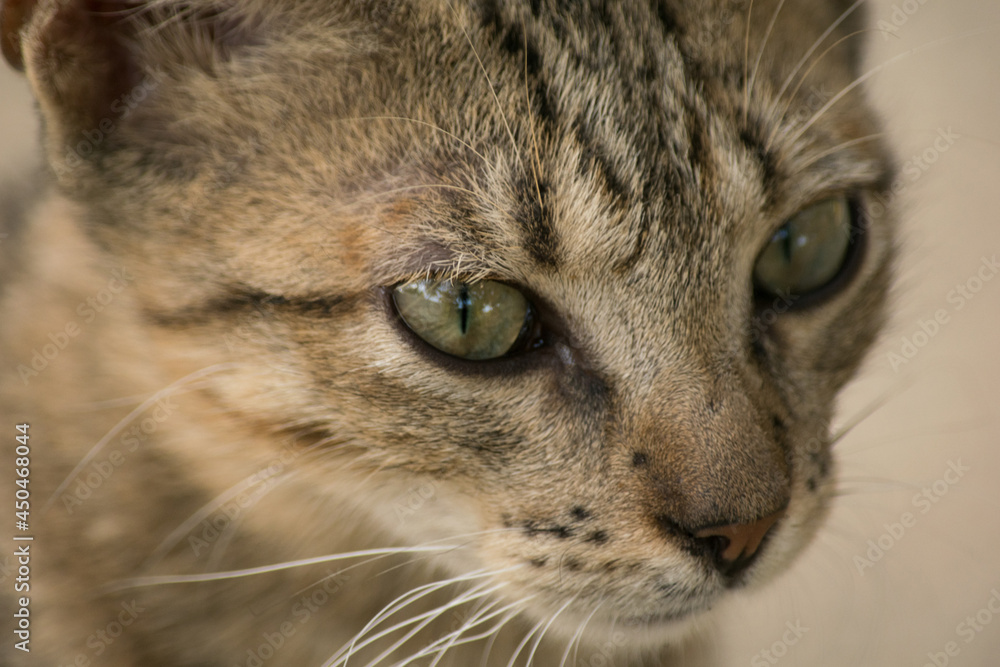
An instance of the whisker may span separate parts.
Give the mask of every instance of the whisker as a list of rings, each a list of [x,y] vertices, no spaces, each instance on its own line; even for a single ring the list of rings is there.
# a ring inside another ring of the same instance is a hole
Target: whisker
[[[574,654],[573,662],[577,663],[577,654],[573,650],[574,646],[578,648],[586,627],[604,603],[602,600],[582,622],[571,638],[562,657],[559,667],[565,667],[571,651]]]
[[[265,480],[256,479],[260,473],[255,473],[240,481],[201,507],[169,534],[153,551],[143,564],[142,569],[149,569],[157,563],[198,525],[214,513],[226,503],[243,492]]]
[[[961,39],[986,33],[994,30],[998,27],[994,25],[985,27],[958,35],[938,39],[896,55],[885,62],[869,70],[847,85],[817,111],[813,115],[788,141],[793,144],[799,140],[806,131],[833,106],[853,90],[876,74],[898,61],[929,49]]]
[[[228,501],[256,485],[267,482],[273,482],[274,486],[284,483],[298,470],[292,470],[276,476],[269,476],[265,467],[248,476],[214,498],[200,508],[168,535],[147,558],[142,567],[147,570],[156,564],[188,534],[199,524],[214,513]],[[304,456],[321,449],[327,445],[338,440],[339,436],[332,436],[322,439],[297,453],[296,456]],[[263,498],[254,498],[254,505]],[[286,424],[289,428],[295,424]]]
[[[379,120],[400,121],[410,122],[416,124],[424,126],[437,131],[453,139],[481,159],[485,164],[490,165],[489,161],[483,154],[476,150],[474,146],[457,135],[433,123],[413,118],[402,116],[380,115],[382,116],[359,116],[338,118],[336,121],[363,121],[368,120],[375,121]]]
[[[339,665],[345,665],[351,656],[361,649],[396,631],[416,623],[415,627],[376,658],[368,665],[377,665],[401,646],[449,609],[490,594],[503,587],[505,583],[498,583],[489,588],[489,581],[469,590],[450,602],[395,624],[369,637],[363,641],[359,641],[379,623],[371,621],[354,637],[350,643],[339,651],[326,662],[323,667],[335,667]],[[450,585],[464,581],[492,576],[497,572],[479,571],[474,577],[469,575],[433,583],[432,587],[413,597],[404,604],[381,616],[380,622],[416,600]],[[413,593],[427,587],[426,585],[409,592]]]
[[[838,46],[852,38],[871,32],[881,32],[875,29],[867,29],[853,32],[838,39],[820,54],[803,74],[800,78],[794,89],[787,95],[784,106],[780,111],[781,117],[786,114],[799,91],[804,84],[815,67],[822,63],[823,59]],[[769,148],[777,134],[783,129],[779,123],[772,130],[765,145]],[[776,97],[775,105],[781,100]],[[774,113],[773,107],[770,112]]]
[[[297,560],[264,566],[221,572],[181,575],[157,575],[132,578],[119,581],[104,587],[100,590],[110,593],[128,589],[173,584],[198,583],[227,580],[292,569],[354,558],[381,555],[436,552],[451,550],[459,547],[451,545],[436,547],[395,547],[364,550]]]
[[[447,643],[436,651],[438,656],[428,667],[435,667],[444,656],[447,651],[456,646],[471,643],[495,635],[493,634],[521,611],[517,608],[535,596],[531,596],[508,604],[491,613],[487,613],[500,602],[500,599],[487,606],[467,621],[457,630],[441,638],[430,645],[412,659],[427,655],[434,646],[451,637]],[[507,614],[499,623],[478,634],[462,637],[465,632],[503,614]]]
[[[474,45],[468,32],[463,25],[459,26],[469,45],[477,61],[487,83],[507,133],[509,137],[517,159],[523,166],[523,163],[518,146],[494,86],[490,78],[478,51]],[[458,19],[461,20],[458,12],[450,0],[446,0],[449,7]]]
[[[744,54],[744,68],[743,77],[744,89],[743,122],[745,126],[748,120],[749,104],[749,47],[752,18],[752,13],[754,0],[750,0],[746,20],[746,28]]]
[[[762,40],[749,81],[746,85],[749,92],[746,99],[747,104],[749,104],[749,97],[752,92],[757,73],[759,69],[766,46],[778,17],[784,5],[786,0],[780,0],[773,14]]]
[[[833,147],[814,156],[808,161],[801,165],[797,166],[797,171],[803,171],[815,164],[824,158],[838,152],[866,142],[875,140],[880,138],[886,136],[885,131],[867,135],[843,142]]]
[[[540,645],[542,640],[549,629],[561,613],[577,600],[578,595],[575,595],[568,600],[552,615],[547,623],[537,637],[534,642],[526,663],[526,667],[530,667],[533,663],[534,657]]]
[[[532,627],[532,629],[527,633],[519,644],[508,662],[506,667],[514,667],[517,657],[531,639],[540,629],[546,621],[542,619]]]
[[[534,155],[534,160],[532,166],[532,170],[538,202],[540,210],[544,208],[544,204],[540,189],[539,174],[541,167],[535,125],[531,101],[528,86],[528,44],[527,29],[523,28],[524,46],[524,72],[525,94],[528,116],[528,123],[531,136]]]
[[[518,613],[512,613],[512,614],[504,618],[498,625],[493,628],[494,632],[487,643],[480,663],[480,667],[487,667],[489,662],[489,658],[491,654],[493,647],[504,626],[513,619],[517,617]],[[531,596],[522,600],[522,603],[527,602],[535,596]]]
[[[451,584],[463,581],[468,581],[486,577],[490,574],[487,570],[477,570],[464,576],[431,582],[409,590],[394,599],[386,605],[374,616],[368,622],[356,635],[348,647],[348,651],[353,651],[355,643],[384,620],[418,600],[423,598]]]
[[[776,102],[781,100],[782,97],[787,90],[792,81],[815,51],[837,27],[853,13],[857,8],[863,4],[866,0],[857,0],[849,7],[818,37],[796,65],[783,83],[775,98]]]
[[[451,602],[436,609],[387,629],[385,633],[392,632],[413,622],[423,616],[429,616],[423,622],[416,626],[364,667],[377,667],[385,659],[427,626],[442,615],[447,610],[477,599],[481,599],[502,588],[505,584],[501,583],[483,591],[480,587],[474,588]]]
[[[837,482],[876,485],[887,487],[893,487],[903,490],[919,490],[923,487],[920,483],[891,477],[871,475],[845,475],[838,478]]]
[[[899,393],[896,389],[892,389],[885,392],[858,413],[849,419],[847,423],[840,428],[837,432],[831,435],[829,446],[833,447],[838,443],[855,428],[883,407],[893,398],[897,397]]]
[[[427,667],[436,667],[444,657],[448,650],[463,643],[469,643],[476,640],[474,636],[466,637],[464,642],[458,641],[466,631],[503,613],[505,608],[509,608],[513,603],[492,613],[489,612],[499,605],[502,600],[496,599],[489,603],[473,610],[473,615],[463,622],[459,628],[437,639],[420,650],[402,663],[398,663],[395,667],[400,667],[435,652],[436,656]]]
[[[433,544],[438,541],[465,539],[469,537],[477,537],[483,535],[510,532],[516,532],[516,528],[498,528],[487,530],[460,534],[424,543],[425,544]],[[392,571],[434,556],[429,554],[429,555],[411,559],[406,563],[393,565],[381,571],[377,576],[381,576]],[[461,546],[468,546],[468,542]]]
[[[236,368],[242,365],[234,363],[223,363],[210,366],[191,373],[179,379],[152,395],[131,411],[113,427],[88,451],[77,465],[54,491],[42,508],[42,513],[47,512],[58,497],[80,473],[102,450],[107,444],[138,416],[153,406],[159,401],[173,394],[180,388],[193,381],[214,373]]]
[[[421,585],[399,596],[389,603],[379,612],[359,631],[348,645],[331,659],[335,659],[346,649],[348,657],[354,651],[356,643],[380,623],[414,602],[450,585],[494,576],[517,568],[518,566],[497,571],[481,570],[443,580]],[[363,646],[370,642],[366,642]]]
[[[377,555],[348,566],[339,568],[336,572],[330,573],[288,595],[286,599],[293,599],[327,580],[338,577],[350,571],[396,554],[391,553]],[[381,576],[398,568],[412,565],[432,556],[430,554],[423,556],[410,558],[405,562],[385,569],[373,576]],[[427,542],[416,546],[428,546],[446,540],[457,539],[485,533],[505,531],[510,529],[497,529],[499,530],[483,531],[479,533],[469,533]],[[277,606],[281,602],[273,604],[266,608]]]

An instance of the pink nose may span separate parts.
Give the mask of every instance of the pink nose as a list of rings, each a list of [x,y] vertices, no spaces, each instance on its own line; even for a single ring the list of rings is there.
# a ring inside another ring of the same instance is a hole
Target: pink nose
[[[733,562],[740,558],[748,558],[754,555],[767,534],[774,525],[785,514],[783,510],[747,524],[733,524],[702,529],[693,534],[696,538],[716,543],[716,555],[724,561]]]

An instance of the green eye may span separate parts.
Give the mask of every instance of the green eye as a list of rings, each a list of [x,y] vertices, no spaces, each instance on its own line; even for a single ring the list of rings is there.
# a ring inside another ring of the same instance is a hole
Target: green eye
[[[757,259],[753,275],[755,287],[762,292],[774,295],[805,296],[822,288],[838,276],[848,259],[853,226],[851,205],[845,197],[830,199],[808,207],[793,217],[774,234]]]
[[[505,284],[490,280],[466,283],[446,281],[425,280],[401,285],[395,288],[392,296],[397,311],[405,324],[419,337],[442,352],[467,360],[484,360],[502,357],[524,342],[533,329],[534,318],[532,306],[519,291]]]

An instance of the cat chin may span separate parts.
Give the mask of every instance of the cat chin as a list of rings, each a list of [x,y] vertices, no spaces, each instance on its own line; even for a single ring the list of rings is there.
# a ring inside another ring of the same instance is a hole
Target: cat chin
[[[727,596],[722,588],[715,592],[702,591],[693,599],[666,609],[644,610],[621,608],[599,605],[596,609],[582,605],[578,608],[552,605],[525,609],[525,615],[530,624],[546,629],[546,634],[568,642],[576,642],[593,650],[610,651],[614,649],[654,652],[666,646],[681,646],[696,639],[710,628],[713,606]]]
[[[684,611],[651,614],[631,617],[594,614],[590,613],[562,614],[551,626],[547,633],[567,641],[578,641],[583,647],[611,654],[620,651],[655,653],[667,646],[679,647],[694,641],[706,634],[712,625],[711,616],[712,603],[706,602],[697,607]]]

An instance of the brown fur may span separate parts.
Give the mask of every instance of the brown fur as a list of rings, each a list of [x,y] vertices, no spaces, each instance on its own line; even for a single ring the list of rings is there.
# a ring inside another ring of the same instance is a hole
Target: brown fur
[[[12,234],[20,266],[2,290],[2,428],[31,423],[34,546],[32,664],[69,664],[79,653],[103,665],[242,665],[274,632],[288,634],[268,664],[321,665],[394,598],[427,583],[488,568],[497,589],[482,604],[524,602],[495,638],[452,648],[440,664],[477,665],[489,645],[489,664],[505,665],[537,622],[553,619],[534,653],[535,664],[558,665],[575,630],[588,621],[575,663],[691,664],[707,610],[733,587],[762,582],[787,566],[820,526],[833,486],[828,427],[837,392],[852,375],[880,325],[892,251],[892,221],[869,218],[862,257],[850,283],[821,304],[780,315],[759,337],[750,328],[771,306],[755,302],[750,277],[756,256],[780,222],[827,196],[851,192],[863,203],[890,180],[884,147],[870,136],[878,129],[856,89],[814,119],[813,92],[844,90],[858,74],[854,38],[821,57],[826,47],[861,25],[853,13],[797,73],[794,65],[851,3],[788,1],[769,30],[778,3],[733,1],[584,3],[514,2],[98,2],[14,2],[20,51],[42,113],[53,190]],[[545,317],[547,345],[527,355],[481,364],[455,361],[416,340],[391,312],[386,288],[428,274],[503,280],[526,290]],[[682,534],[702,526],[750,522],[779,510],[785,515],[746,575],[730,582],[694,554]],[[221,572],[368,549],[453,544],[447,551],[347,559],[201,583],[134,581],[142,577]],[[447,610],[384,663],[401,660],[457,628],[480,608],[467,601]],[[98,658],[92,637],[133,600],[144,611]],[[36,375],[20,370],[70,321],[82,330]],[[466,588],[455,584],[404,609],[389,624],[454,600]],[[87,323],[79,306],[111,285],[112,269],[125,270],[111,301]],[[350,658],[366,665],[403,634],[399,632]],[[92,489],[85,482],[114,452],[123,460]],[[304,617],[301,596],[321,590],[329,599]],[[108,440],[78,474],[69,475],[103,437]],[[227,521],[223,505],[250,497]],[[105,119],[114,129],[90,141]]]

